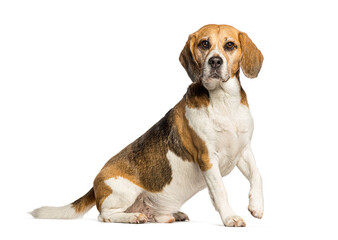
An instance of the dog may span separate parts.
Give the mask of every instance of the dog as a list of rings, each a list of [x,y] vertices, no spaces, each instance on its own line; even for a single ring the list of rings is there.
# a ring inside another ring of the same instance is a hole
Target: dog
[[[144,134],[113,157],[107,162],[94,180],[93,186],[87,194],[70,204],[60,207],[42,207],[30,212],[36,218],[46,218],[69,219],[81,217],[96,204],[99,214],[98,220],[103,222],[136,223],[154,222],[167,223],[189,220],[188,216],[180,210],[181,206],[199,191],[207,187],[213,204],[225,226],[242,227],[246,225],[243,219],[235,213],[229,204],[226,190],[221,178],[227,175],[237,166],[250,183],[249,204],[248,209],[255,218],[262,218],[264,209],[262,183],[262,178],[257,168],[250,144],[253,132],[253,120],[250,112],[246,94],[241,85],[239,77],[241,68],[247,78],[256,78],[263,64],[263,55],[247,34],[227,25],[207,25],[190,35],[180,55],[179,60],[193,82],[183,97],[165,116]]]

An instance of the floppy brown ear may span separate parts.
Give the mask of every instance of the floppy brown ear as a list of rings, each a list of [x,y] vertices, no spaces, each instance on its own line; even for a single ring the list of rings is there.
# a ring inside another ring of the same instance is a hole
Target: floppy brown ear
[[[199,80],[200,74],[200,69],[194,56],[194,49],[195,37],[192,33],[189,37],[187,42],[186,42],[185,46],[181,52],[179,59],[180,62],[185,69],[192,81],[195,82]]]
[[[263,56],[261,52],[252,41],[248,36],[246,33],[242,32],[240,33],[239,34],[239,38],[241,46],[242,56],[241,55],[240,65],[246,77],[251,78],[256,78],[261,68],[263,61]]]

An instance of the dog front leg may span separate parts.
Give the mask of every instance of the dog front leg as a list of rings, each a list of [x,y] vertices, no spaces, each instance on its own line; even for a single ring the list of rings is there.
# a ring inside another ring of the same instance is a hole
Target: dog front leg
[[[238,227],[244,227],[245,223],[243,219],[235,214],[228,202],[228,197],[223,183],[221,174],[217,163],[214,163],[211,168],[206,171],[202,172],[207,185],[211,200],[216,210],[218,211],[225,226]]]
[[[244,150],[241,158],[238,163],[237,166],[244,176],[249,180],[250,184],[249,200],[249,204],[248,209],[254,217],[258,218],[262,218],[264,209],[264,203],[263,194],[262,179],[260,174],[257,168],[256,164],[250,145]]]

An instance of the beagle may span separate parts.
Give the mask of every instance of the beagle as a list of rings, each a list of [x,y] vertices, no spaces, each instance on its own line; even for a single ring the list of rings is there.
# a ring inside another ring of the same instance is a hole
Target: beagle
[[[70,219],[82,216],[95,205],[100,213],[98,220],[104,222],[132,223],[185,221],[189,219],[187,215],[179,211],[182,205],[199,191],[207,187],[213,204],[225,226],[240,227],[246,226],[244,220],[234,212],[228,202],[227,194],[222,179],[237,166],[250,183],[249,204],[248,209],[255,218],[263,218],[263,201],[262,180],[254,159],[250,144],[253,132],[253,120],[251,116],[246,95],[240,83],[239,75],[240,67],[247,78],[256,78],[263,63],[263,55],[251,40],[247,34],[227,25],[207,25],[190,35],[180,55],[179,59],[193,83],[189,86],[185,95],[164,117],[144,134],[113,157],[106,163],[95,179],[92,187],[87,194],[72,203],[62,207],[42,207],[30,212],[36,218],[49,218]]]

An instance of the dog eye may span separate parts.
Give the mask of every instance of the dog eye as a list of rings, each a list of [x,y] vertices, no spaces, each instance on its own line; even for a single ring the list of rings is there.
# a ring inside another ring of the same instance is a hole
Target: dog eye
[[[209,49],[210,47],[210,45],[209,41],[205,40],[203,41],[201,41],[200,46],[204,49]]]
[[[225,45],[225,49],[228,50],[232,50],[235,46],[236,45],[232,42],[227,42]]]

